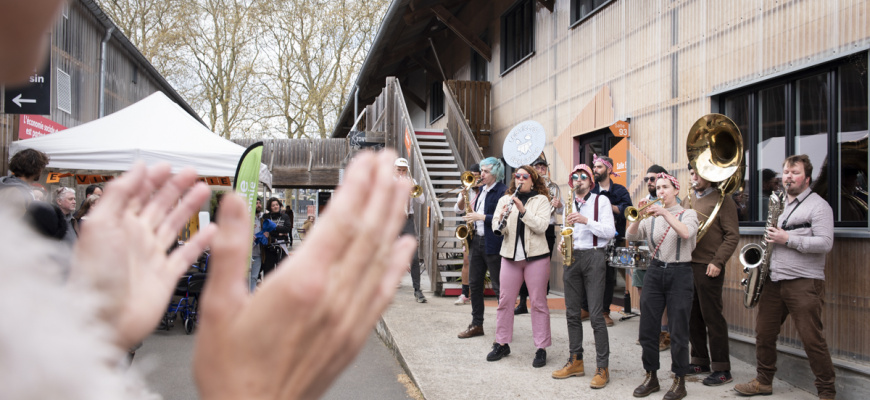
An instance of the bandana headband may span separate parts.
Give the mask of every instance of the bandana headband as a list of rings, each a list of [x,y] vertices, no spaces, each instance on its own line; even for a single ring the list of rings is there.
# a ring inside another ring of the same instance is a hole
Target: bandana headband
[[[614,171],[613,167],[611,163],[603,159],[598,157],[597,154],[593,154],[593,164],[596,163],[600,163],[604,165],[609,169],[611,170],[610,176],[611,175],[615,177],[619,177],[620,175]]]
[[[661,178],[667,179],[672,183],[674,187],[678,190],[680,189],[680,186],[676,178],[668,174],[664,173],[658,173],[656,176],[657,179],[663,179]]]

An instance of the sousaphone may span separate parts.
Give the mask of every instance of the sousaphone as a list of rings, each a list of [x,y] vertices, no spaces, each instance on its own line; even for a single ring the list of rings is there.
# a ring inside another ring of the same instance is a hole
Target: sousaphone
[[[705,115],[696,121],[690,130],[687,140],[687,153],[689,162],[700,177],[710,182],[720,193],[720,199],[707,219],[700,224],[697,236],[698,242],[704,236],[717,215],[726,196],[730,196],[742,186],[745,169],[742,136],[736,124],[729,118],[721,114],[714,113]]]

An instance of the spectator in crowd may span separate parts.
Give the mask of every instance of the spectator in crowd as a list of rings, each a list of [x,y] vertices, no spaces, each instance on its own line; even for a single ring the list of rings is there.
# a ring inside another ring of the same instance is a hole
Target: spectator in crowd
[[[256,235],[252,244],[250,275],[250,292],[254,292],[259,278],[262,262],[262,245],[256,242]],[[253,232],[260,232],[262,228],[262,220],[263,212],[262,197],[258,197],[256,201],[255,211]]]
[[[266,206],[267,212],[262,218],[263,222],[267,219],[276,225],[275,231],[264,234],[268,239],[268,244],[264,247],[262,255],[262,270],[264,278],[273,271],[276,267],[289,253],[289,236],[291,231],[292,223],[289,216],[281,211],[282,207],[281,201],[277,198],[273,197],[267,201]]]
[[[86,186],[85,193],[85,198],[84,198],[79,206],[79,208],[83,207],[85,203],[90,196],[95,194],[99,196],[103,195],[102,187],[99,185],[93,184]]]
[[[313,226],[315,218],[314,215],[308,215],[308,216],[306,220],[303,224],[302,228],[300,232],[300,236],[304,241],[305,236],[308,234]]]
[[[19,213],[24,213],[27,207],[34,199],[31,184],[35,182],[40,176],[45,167],[49,163],[49,158],[46,154],[34,149],[25,149],[12,156],[9,164],[10,176],[0,177],[0,201],[11,203],[13,208],[19,210]]]
[[[63,240],[71,246],[74,244],[77,238],[77,234],[74,227],[74,214],[76,205],[75,201],[75,192],[72,188],[62,186],[56,189],[54,195],[54,200],[56,204],[64,214],[64,218],[67,223],[67,232]]]
[[[31,188],[32,186],[32,193],[34,201],[43,202],[46,200],[46,190],[44,186],[38,183],[32,183]]]
[[[99,201],[101,196],[98,194],[92,194],[87,197],[80,208],[75,213],[73,219],[73,226],[77,235],[81,233],[81,225],[84,220],[89,216],[87,215]]]

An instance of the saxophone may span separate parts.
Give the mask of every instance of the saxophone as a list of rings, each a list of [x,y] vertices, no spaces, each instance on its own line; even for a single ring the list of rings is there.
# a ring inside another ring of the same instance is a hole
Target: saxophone
[[[570,266],[573,262],[573,227],[567,225],[567,210],[569,206],[573,211],[574,202],[570,200],[570,205],[567,207],[563,207],[563,226],[560,234],[562,237],[562,241],[560,249],[562,253],[564,260],[563,262],[565,266]]]
[[[777,226],[779,217],[783,210],[785,205],[785,192],[773,192],[769,198],[769,211],[765,227],[765,232],[760,243],[750,243],[744,246],[740,251],[739,260],[743,267],[743,271],[747,276],[740,282],[744,287],[744,306],[747,308],[752,308],[756,306],[760,298],[763,283],[769,274],[769,266],[771,255],[771,244],[768,242],[769,236],[767,232],[767,228]]]

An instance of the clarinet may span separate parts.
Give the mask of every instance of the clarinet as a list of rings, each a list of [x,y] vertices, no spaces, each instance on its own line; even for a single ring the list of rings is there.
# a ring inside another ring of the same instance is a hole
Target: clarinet
[[[501,220],[497,228],[492,232],[497,236],[503,236],[503,232],[507,224],[507,220],[512,210],[514,203],[514,199],[518,191],[519,190],[515,190],[515,193],[511,197]]]

